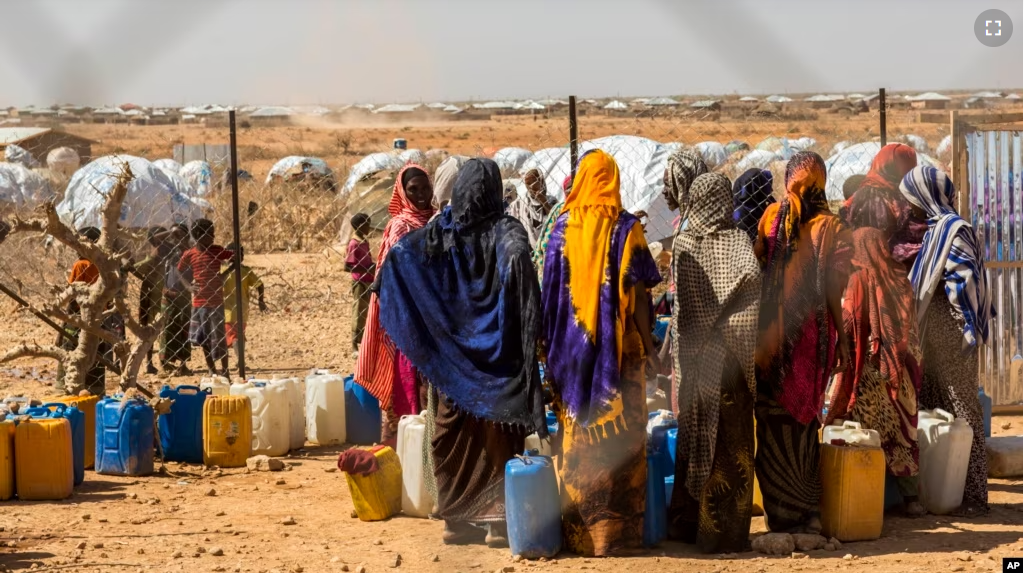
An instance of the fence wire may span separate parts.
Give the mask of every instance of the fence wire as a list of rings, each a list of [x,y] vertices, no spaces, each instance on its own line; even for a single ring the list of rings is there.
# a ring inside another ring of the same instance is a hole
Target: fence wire
[[[406,162],[420,163],[431,175],[449,155],[492,157],[501,165],[509,202],[529,199],[531,170],[540,173],[549,207],[564,199],[563,182],[571,174],[568,96],[520,105],[466,105],[460,108],[388,106],[374,113],[357,107],[265,119],[239,112],[237,127],[241,242],[247,266],[263,286],[268,312],[259,312],[254,280],[246,329],[246,360],[250,374],[261,377],[302,372],[312,368],[354,369],[358,305],[353,297],[352,274],[346,270],[352,215],[364,212],[371,220],[370,251],[375,257],[397,172]],[[579,153],[598,147],[610,153],[620,165],[624,208],[643,217],[649,242],[668,253],[678,220],[661,196],[667,158],[678,149],[696,149],[709,168],[734,181],[751,168],[771,172],[775,199],[783,197],[785,162],[798,150],[816,151],[827,161],[829,206],[838,211],[848,177],[865,174],[881,143],[878,97],[840,97],[792,101],[787,98],[701,98],[578,99],[577,118]],[[144,117],[85,118],[81,124],[66,116],[38,129],[18,125],[19,138],[4,137],[6,162],[0,163],[0,220],[33,216],[44,201],[54,200],[62,217],[75,228],[95,224],[114,166],[129,161],[136,177],[122,212],[122,224],[135,235],[123,238],[127,264],[141,262],[153,252],[146,230],[205,217],[214,223],[217,245],[232,244],[232,205],[227,144],[230,138],[226,116],[215,112],[198,118],[146,110]],[[0,246],[0,282],[38,309],[53,301],[56,287],[66,285],[77,255],[48,237],[15,232]],[[948,124],[919,122],[921,111],[904,98],[890,95],[886,104],[886,141],[910,144],[922,160],[947,170],[950,153]],[[10,326],[0,334],[0,353],[20,342],[49,343],[57,333],[6,297],[0,297],[0,310]],[[4,371],[52,384],[55,369],[51,361],[36,359],[0,366]],[[127,265],[124,290],[137,318],[144,293],[142,278]],[[197,374],[207,370],[202,352],[193,348],[186,364]],[[160,381],[175,373],[143,374],[142,380]],[[159,349],[153,358],[157,371],[163,371]]]

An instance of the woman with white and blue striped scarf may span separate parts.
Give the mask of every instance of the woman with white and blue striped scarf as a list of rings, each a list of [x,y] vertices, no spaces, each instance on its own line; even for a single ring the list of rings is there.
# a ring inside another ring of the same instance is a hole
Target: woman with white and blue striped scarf
[[[974,431],[974,435],[961,514],[975,515],[987,512],[987,464],[981,406],[978,397],[978,344],[987,343],[989,322],[995,315],[987,284],[982,251],[971,225],[957,214],[952,206],[955,188],[947,175],[930,166],[917,166],[904,177],[900,190],[918,216],[927,220],[928,228],[910,274],[910,281],[915,295],[923,355],[924,375],[918,401],[922,409],[942,408],[967,421]]]

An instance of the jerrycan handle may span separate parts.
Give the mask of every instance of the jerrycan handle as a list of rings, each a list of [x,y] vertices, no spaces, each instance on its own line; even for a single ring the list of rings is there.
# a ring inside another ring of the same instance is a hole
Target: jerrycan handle
[[[936,408],[934,411],[934,415],[943,419],[948,422],[952,423],[955,417],[954,415],[940,408]]]
[[[182,393],[183,390],[189,391],[195,394],[209,393],[209,389],[201,389],[197,386],[191,385],[178,385],[175,389],[178,393]]]
[[[862,429],[861,423],[854,421],[843,421],[842,428],[847,429],[855,429],[859,430]]]
[[[45,409],[51,412],[50,408],[53,408],[52,412],[58,416],[62,417],[66,415],[66,411],[69,409],[69,405],[62,403],[52,402],[54,403],[47,403],[43,404],[38,408]]]
[[[23,412],[19,412],[19,415],[23,415],[28,416],[32,418],[43,418],[60,417],[58,416],[54,416],[55,413],[50,411],[48,408],[40,407],[33,407],[27,409]]]

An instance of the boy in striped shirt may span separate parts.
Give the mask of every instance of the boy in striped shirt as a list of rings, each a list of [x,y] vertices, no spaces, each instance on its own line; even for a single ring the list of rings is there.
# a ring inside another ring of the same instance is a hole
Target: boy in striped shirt
[[[197,219],[190,230],[195,245],[183,254],[177,266],[179,272],[186,276],[192,275],[191,282],[183,278],[186,287],[192,294],[192,315],[189,331],[190,340],[193,345],[202,347],[209,374],[216,374],[216,362],[226,357],[227,349],[225,334],[224,293],[223,279],[220,274],[221,264],[232,259],[234,253],[214,243],[215,230],[212,221],[205,219]],[[227,371],[220,373],[227,378]]]

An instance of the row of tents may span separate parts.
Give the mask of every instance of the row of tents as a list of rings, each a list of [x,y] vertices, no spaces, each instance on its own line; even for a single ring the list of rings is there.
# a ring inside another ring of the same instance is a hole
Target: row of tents
[[[126,162],[134,175],[122,213],[122,225],[134,228],[164,226],[201,217],[212,209],[208,199],[216,188],[210,164],[196,160],[182,165],[170,159],[149,160],[136,156],[112,155],[99,158],[73,172],[57,210],[62,219],[77,227],[100,224],[102,204]],[[364,206],[376,211],[370,215],[384,221],[394,173],[408,162],[435,166],[449,154],[443,150],[409,150],[368,154],[351,168],[343,184],[338,188],[334,173],[323,158],[291,156],[279,160],[268,173],[264,183],[309,181],[347,200],[350,206]],[[636,136],[614,135],[580,143],[580,153],[600,148],[614,157],[620,168],[624,208],[632,212],[645,211],[648,215],[647,235],[652,242],[672,236],[674,216],[662,197],[663,175],[669,156],[684,144],[659,142]],[[709,166],[733,179],[750,168],[769,169],[781,174],[780,166],[799,150],[822,149],[814,139],[768,137],[752,148],[740,140],[727,143],[708,141],[693,145]],[[514,147],[498,149],[492,154],[508,184],[525,194],[522,176],[534,168],[542,174],[552,202],[563,200],[562,183],[570,171],[570,149],[566,146],[533,151]],[[0,204],[29,208],[57,197],[47,179],[15,157],[0,165]],[[841,201],[843,183],[852,175],[866,173],[880,146],[879,142],[842,142],[832,145],[826,164],[829,176],[826,192],[829,201]],[[920,161],[939,166],[939,162],[927,154],[928,146],[923,138],[909,135],[903,139],[918,150]],[[949,137],[939,143],[935,152],[940,156],[948,152]],[[385,184],[379,184],[382,176],[392,178]],[[776,191],[781,192],[782,181],[776,181]],[[47,160],[51,170],[58,164]]]

